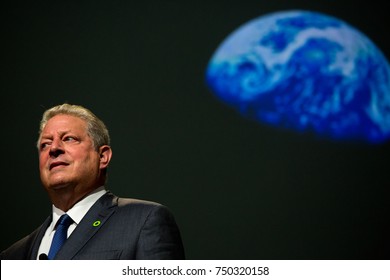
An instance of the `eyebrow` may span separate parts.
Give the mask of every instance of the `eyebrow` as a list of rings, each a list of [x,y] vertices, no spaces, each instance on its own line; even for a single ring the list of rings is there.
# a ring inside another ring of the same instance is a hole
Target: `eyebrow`
[[[42,138],[48,139],[52,138],[52,134],[41,134],[41,137],[39,138],[44,139]],[[61,136],[70,132],[70,130],[65,130],[57,132],[57,134],[59,134]]]

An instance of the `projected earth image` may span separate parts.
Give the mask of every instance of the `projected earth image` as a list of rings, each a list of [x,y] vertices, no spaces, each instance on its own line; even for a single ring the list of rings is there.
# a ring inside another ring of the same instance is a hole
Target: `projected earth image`
[[[250,21],[237,29],[224,40],[212,56],[207,67],[206,78],[209,87],[220,100],[234,108],[244,116],[272,126],[303,132],[312,132],[327,139],[344,140],[355,140],[367,143],[382,143],[390,139],[390,66],[385,56],[369,38],[355,28],[341,20],[320,13],[304,11],[287,11],[265,15]]]

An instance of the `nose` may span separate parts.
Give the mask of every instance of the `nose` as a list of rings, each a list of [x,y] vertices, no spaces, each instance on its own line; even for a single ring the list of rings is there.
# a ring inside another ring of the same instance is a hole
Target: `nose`
[[[49,156],[50,155],[52,157],[58,157],[59,155],[64,153],[64,149],[61,140],[53,140],[53,141],[50,146]]]

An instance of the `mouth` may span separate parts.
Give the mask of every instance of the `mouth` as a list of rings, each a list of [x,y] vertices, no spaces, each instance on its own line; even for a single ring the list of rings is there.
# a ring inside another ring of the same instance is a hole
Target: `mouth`
[[[70,165],[68,163],[62,162],[54,162],[49,165],[49,170],[50,170],[54,169],[58,167]]]

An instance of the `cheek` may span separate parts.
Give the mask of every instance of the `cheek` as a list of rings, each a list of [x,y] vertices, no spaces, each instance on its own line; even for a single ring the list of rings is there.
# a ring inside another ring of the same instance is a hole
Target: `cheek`
[[[39,168],[42,169],[43,169],[46,164],[47,160],[47,156],[43,154],[40,154],[39,157]]]
[[[98,158],[97,158],[95,153],[91,153],[89,154],[77,157],[75,155],[73,158],[75,165],[76,169],[80,168],[81,169],[93,170],[94,168],[98,163]]]

